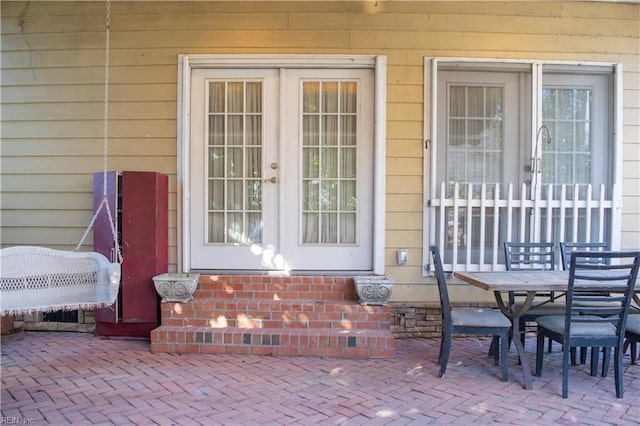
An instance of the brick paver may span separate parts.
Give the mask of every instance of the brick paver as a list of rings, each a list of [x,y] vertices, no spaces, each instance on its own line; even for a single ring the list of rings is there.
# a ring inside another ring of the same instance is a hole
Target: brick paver
[[[296,425],[319,424],[324,425],[489,424],[493,423],[545,425],[549,424],[636,425],[640,422],[640,365],[631,365],[627,355],[624,362],[624,398],[616,399],[612,368],[607,378],[589,376],[587,365],[571,367],[569,399],[561,399],[561,354],[558,347],[546,358],[542,378],[536,378],[533,390],[527,391],[522,388],[522,374],[514,352],[510,354],[510,379],[506,384],[499,379],[500,371],[486,355],[488,340],[455,338],[446,377],[437,379],[438,340],[422,339],[396,340],[395,358],[366,360],[219,354],[215,355],[151,353],[147,341],[103,339],[90,334],[61,332],[28,332],[2,337],[2,381],[1,408],[2,423],[73,425],[113,424],[122,425]],[[529,342],[527,346],[531,352],[536,344]]]

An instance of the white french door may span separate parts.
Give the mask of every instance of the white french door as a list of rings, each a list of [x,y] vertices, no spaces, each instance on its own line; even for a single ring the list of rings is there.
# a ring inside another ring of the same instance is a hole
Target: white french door
[[[283,217],[284,221],[283,240],[287,263],[292,269],[313,270],[372,270],[373,205],[373,70],[287,70],[284,82],[285,109],[284,122],[296,124],[284,126],[284,181],[285,185]]]
[[[433,109],[434,141],[430,162],[433,182],[429,183],[430,204],[436,208],[425,212],[425,228],[434,232],[424,240],[439,242],[445,263],[480,269],[503,262],[501,244],[505,241],[609,241],[611,247],[617,246],[612,210],[605,210],[604,200],[614,200],[616,194],[613,185],[620,182],[620,138],[613,131],[619,118],[614,112],[619,104],[615,83],[621,76],[612,64],[582,64],[435,59],[437,67],[425,68],[437,75],[424,77],[432,82],[435,95],[425,107]],[[595,209],[596,197],[601,197],[603,209]]]
[[[281,269],[280,246],[277,228],[265,227],[264,223],[278,223],[279,192],[277,184],[267,184],[265,164],[278,164],[278,134],[276,124],[278,120],[278,74],[276,70],[218,70],[194,69],[192,73],[190,138],[189,213],[191,266],[195,269],[221,268],[226,269]]]
[[[193,69],[191,77],[190,110],[188,222],[189,252],[190,268],[197,270],[372,270],[373,163],[373,71],[364,69],[250,69]]]

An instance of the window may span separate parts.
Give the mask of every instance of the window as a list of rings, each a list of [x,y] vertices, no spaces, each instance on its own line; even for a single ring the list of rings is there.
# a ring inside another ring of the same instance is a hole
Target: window
[[[502,242],[508,240],[543,241],[609,241],[614,248],[616,237],[612,231],[613,189],[616,179],[616,150],[620,140],[614,137],[616,68],[610,64],[553,64],[441,59],[426,62],[426,81],[432,80],[434,96],[424,110],[433,112],[427,118],[426,133],[433,142],[424,160],[433,173],[425,176],[427,207],[425,211],[425,242],[440,244],[446,263],[452,267],[471,269],[496,269],[502,261]],[[591,209],[587,204],[603,187],[605,191],[603,209]]]

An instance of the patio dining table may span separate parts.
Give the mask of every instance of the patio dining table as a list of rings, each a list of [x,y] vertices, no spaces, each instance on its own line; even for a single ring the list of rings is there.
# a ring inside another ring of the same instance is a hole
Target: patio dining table
[[[524,378],[524,388],[528,390],[532,389],[533,379],[527,357],[521,340],[519,322],[520,317],[527,312],[531,306],[535,296],[539,292],[559,291],[566,292],[568,285],[569,271],[485,271],[478,272],[454,271],[453,276],[466,283],[488,291],[493,291],[496,301],[500,309],[512,321],[512,340],[519,356]],[[503,294],[510,292],[526,293],[526,297],[523,303],[511,307],[508,303],[509,298],[504,299]],[[637,293],[640,289],[637,285],[634,301],[640,305],[640,299]]]

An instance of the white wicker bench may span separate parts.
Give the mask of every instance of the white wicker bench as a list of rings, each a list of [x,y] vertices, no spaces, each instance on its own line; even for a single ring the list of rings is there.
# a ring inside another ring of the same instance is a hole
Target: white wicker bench
[[[109,306],[114,303],[118,293],[121,270],[119,263],[112,263],[103,255],[93,252],[79,252],[55,250],[41,247],[25,246],[17,246],[0,249],[0,310],[3,315],[11,315],[38,312],[48,312],[62,310],[89,309]]]

